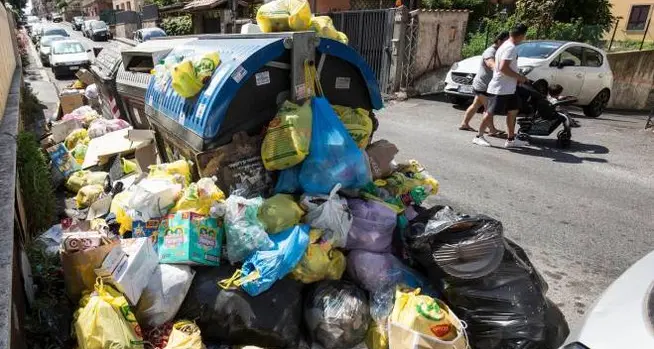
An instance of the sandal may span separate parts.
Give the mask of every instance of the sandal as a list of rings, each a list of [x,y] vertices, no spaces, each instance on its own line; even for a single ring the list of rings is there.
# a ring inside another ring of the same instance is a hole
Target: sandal
[[[473,128],[469,126],[461,126],[460,125],[459,130],[466,131],[476,132],[478,131]]]

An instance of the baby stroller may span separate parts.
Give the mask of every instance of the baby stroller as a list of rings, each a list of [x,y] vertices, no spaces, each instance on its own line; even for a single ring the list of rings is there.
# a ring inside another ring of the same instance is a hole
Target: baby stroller
[[[552,103],[549,102],[546,97],[529,84],[518,85],[517,92],[521,104],[517,122],[519,126],[517,137],[523,140],[529,140],[530,136],[547,136],[551,134],[562,124],[564,128],[557,133],[557,146],[561,148],[566,148],[570,146],[571,142],[571,118],[567,113],[557,110],[557,107],[574,104],[577,100],[573,98],[570,98]]]

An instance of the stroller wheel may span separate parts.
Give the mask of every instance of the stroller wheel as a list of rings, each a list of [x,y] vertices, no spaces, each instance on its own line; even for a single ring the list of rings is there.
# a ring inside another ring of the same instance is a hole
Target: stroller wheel
[[[568,130],[561,130],[557,135],[557,146],[560,148],[569,148],[571,144],[571,132]]]

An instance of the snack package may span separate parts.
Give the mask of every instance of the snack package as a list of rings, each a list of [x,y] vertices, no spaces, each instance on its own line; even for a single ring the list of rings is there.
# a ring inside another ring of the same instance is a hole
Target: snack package
[[[280,108],[276,115],[269,124],[261,148],[261,156],[267,170],[283,170],[294,166],[302,162],[309,152],[312,129],[312,123],[311,106],[308,101],[304,105],[300,106],[286,100]]]
[[[170,211],[170,213],[183,212],[194,212],[201,215],[208,215],[211,207],[216,202],[222,202],[225,197],[224,193],[219,189],[211,178],[202,178],[196,183],[192,183],[186,188],[184,190],[181,197]]]

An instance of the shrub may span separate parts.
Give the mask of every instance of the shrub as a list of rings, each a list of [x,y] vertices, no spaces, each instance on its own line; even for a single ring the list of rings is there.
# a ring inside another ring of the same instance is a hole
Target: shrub
[[[184,35],[192,34],[193,30],[192,19],[190,15],[182,15],[184,16],[170,17],[164,18],[161,22],[161,27],[169,36]]]
[[[38,99],[33,93],[31,87],[25,85],[21,90],[21,121],[23,125],[27,130],[31,130],[35,125],[37,118],[43,116],[42,110],[43,108],[40,103]]]

